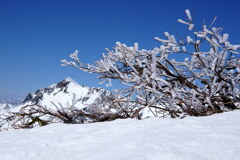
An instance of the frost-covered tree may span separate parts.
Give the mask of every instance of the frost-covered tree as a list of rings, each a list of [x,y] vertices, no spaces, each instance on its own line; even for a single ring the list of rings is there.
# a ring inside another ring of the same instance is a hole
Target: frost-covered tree
[[[159,112],[168,114],[173,117],[178,117],[183,114],[195,116],[206,115],[229,110],[233,110],[239,107],[240,95],[239,89],[240,73],[240,66],[239,51],[240,45],[233,45],[228,40],[229,34],[223,33],[223,29],[218,27],[213,27],[214,21],[209,25],[203,24],[200,28],[195,25],[189,10],[185,10],[186,14],[186,20],[178,19],[178,21],[188,27],[188,31],[186,36],[182,38],[174,36],[167,32],[164,33],[165,38],[154,38],[162,44],[150,50],[140,49],[137,43],[130,47],[117,41],[113,50],[106,49],[108,54],[103,54],[103,57],[93,65],[83,63],[78,59],[78,50],[69,56],[73,61],[62,60],[63,65],[72,66],[85,71],[99,74],[99,79],[107,80],[111,83],[110,79],[118,80],[123,84],[129,87],[125,90],[134,93],[131,100],[143,106],[142,108],[150,108],[157,117]],[[177,55],[184,57],[182,61],[174,57]]]

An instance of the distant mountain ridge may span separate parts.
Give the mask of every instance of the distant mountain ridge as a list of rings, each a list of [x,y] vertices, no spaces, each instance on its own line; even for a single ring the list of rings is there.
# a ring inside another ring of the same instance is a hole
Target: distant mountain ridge
[[[0,99],[0,110],[7,110],[15,107],[21,104],[22,104],[22,99],[10,99],[4,98],[6,99]]]
[[[22,103],[23,99],[19,99],[21,98],[16,99],[4,98],[5,99],[0,99],[0,103],[8,103],[14,105],[18,105]]]

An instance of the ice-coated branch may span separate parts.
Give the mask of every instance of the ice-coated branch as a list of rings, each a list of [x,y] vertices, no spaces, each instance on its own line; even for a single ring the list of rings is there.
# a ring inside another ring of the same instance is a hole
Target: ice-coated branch
[[[187,16],[187,20],[178,19],[178,22],[188,26],[189,33],[184,38],[180,40],[176,38],[168,32],[164,32],[164,38],[154,37],[161,45],[150,50],[140,49],[137,42],[132,46],[117,42],[112,50],[106,49],[107,53],[103,55],[102,59],[96,61],[94,65],[84,64],[80,62],[77,51],[70,55],[72,61],[62,60],[63,65],[72,66],[81,70],[99,74],[99,78],[104,80],[115,79],[128,86],[132,93],[137,94],[134,98],[136,102],[141,102],[141,104],[151,108],[158,112],[163,108],[173,115],[176,117],[183,113],[196,116],[210,114],[227,110],[235,109],[239,107],[240,93],[240,89],[239,85],[240,79],[240,66],[239,53],[240,45],[234,45],[229,42],[229,34],[223,32],[222,28],[213,27],[213,23],[208,26],[204,24],[197,30],[196,26],[193,22],[193,18],[189,9],[185,10]],[[184,61],[178,61],[174,59],[177,54],[185,57]]]

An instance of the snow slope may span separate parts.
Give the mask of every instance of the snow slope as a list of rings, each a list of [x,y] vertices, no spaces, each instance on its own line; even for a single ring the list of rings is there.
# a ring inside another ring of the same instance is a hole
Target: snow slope
[[[3,160],[89,160],[240,160],[240,110],[206,117],[188,117],[184,119],[165,119],[151,118],[139,121],[134,119],[120,120],[109,122],[86,124],[73,125],[61,124],[54,124],[43,127],[31,129],[13,130],[0,132],[0,159]]]

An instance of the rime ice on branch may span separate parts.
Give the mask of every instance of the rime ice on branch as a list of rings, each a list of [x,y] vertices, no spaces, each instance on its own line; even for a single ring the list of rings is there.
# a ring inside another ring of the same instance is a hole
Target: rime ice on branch
[[[183,20],[179,19],[178,22],[188,26],[188,35],[182,38],[177,38],[166,31],[163,38],[154,38],[161,43],[160,47],[153,48],[152,50],[139,49],[137,42],[130,47],[117,41],[113,50],[106,49],[108,54],[103,54],[103,57],[93,65],[81,63],[78,58],[78,50],[70,55],[73,61],[62,60],[63,65],[73,66],[81,70],[99,74],[99,78],[104,80],[115,79],[128,86],[127,91],[138,95],[130,100],[145,107],[142,108],[150,108],[156,116],[161,116],[159,112],[168,114],[173,117],[178,117],[182,114],[186,114],[194,116],[206,115],[238,108],[240,99],[239,85],[240,75],[240,68],[239,51],[240,45],[233,45],[228,40],[229,35],[223,32],[223,28],[212,27],[213,23],[208,26],[204,24],[200,29],[196,28],[189,10],[186,10],[187,20]],[[180,54],[186,57],[184,61],[178,61],[169,57],[170,54]]]

